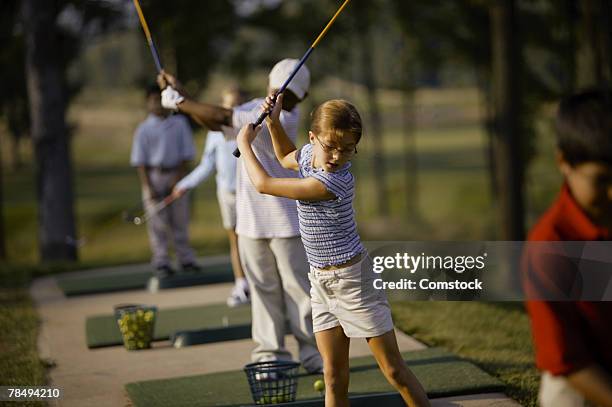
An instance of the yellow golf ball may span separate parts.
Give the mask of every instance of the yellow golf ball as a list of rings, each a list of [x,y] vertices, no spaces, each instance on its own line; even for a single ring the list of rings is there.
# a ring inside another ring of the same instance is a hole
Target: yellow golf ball
[[[324,391],[325,389],[325,385],[323,380],[320,379],[315,381],[313,386],[315,391],[320,392]]]

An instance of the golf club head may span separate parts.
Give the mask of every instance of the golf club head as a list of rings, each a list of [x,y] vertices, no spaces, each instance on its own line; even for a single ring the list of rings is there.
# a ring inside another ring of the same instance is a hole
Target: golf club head
[[[134,209],[130,210],[124,210],[122,213],[122,220],[127,223],[138,225],[144,223],[144,215],[140,214],[138,209]]]

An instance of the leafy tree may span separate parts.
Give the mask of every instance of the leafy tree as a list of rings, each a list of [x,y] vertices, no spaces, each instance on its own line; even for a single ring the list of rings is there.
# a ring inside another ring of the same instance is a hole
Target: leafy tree
[[[216,66],[222,55],[228,47],[234,32],[238,24],[232,2],[228,0],[206,1],[177,0],[173,1],[157,0],[147,0],[140,3],[155,41],[160,49],[163,64],[185,82],[191,88],[204,85],[212,69]],[[143,40],[143,47],[147,46]]]
[[[21,167],[21,160],[19,152],[19,142],[27,135],[29,128],[29,116],[23,63],[25,59],[23,35],[19,25],[19,0],[7,0],[3,5],[2,13],[0,13],[0,40],[4,46],[0,49],[0,76],[5,79],[3,87],[3,91],[0,95],[0,111],[6,122],[9,132],[11,143],[10,154],[13,171]]]
[[[415,42],[415,57],[434,70],[440,69],[449,61],[458,66],[471,66],[474,70],[477,84],[482,94],[486,113],[484,126],[490,136],[488,153],[493,195],[499,197],[498,204],[505,206],[502,237],[508,239],[521,239],[524,221],[522,192],[523,175],[533,154],[535,141],[535,117],[542,105],[556,99],[575,88],[581,75],[576,56],[583,42],[585,26],[592,26],[583,10],[585,6],[571,0],[560,3],[547,0],[532,0],[517,2],[486,0],[463,0],[451,2],[440,0],[415,0],[411,1],[391,0],[404,32]],[[605,30],[602,17],[593,19],[596,34],[586,37],[599,39],[595,48],[602,50],[608,46],[604,38],[610,38],[610,30]],[[597,14],[610,18],[608,2],[597,0],[582,0],[602,13]],[[503,24],[512,24],[511,31],[505,31]],[[500,47],[506,47],[507,53],[500,53]],[[509,174],[517,175],[517,179],[509,178]],[[593,78],[598,75],[593,73],[586,76]],[[510,111],[513,118],[507,117]]]
[[[27,101],[25,89],[25,80],[23,66],[24,55],[23,42],[23,36],[18,31],[17,21],[19,4],[17,0],[9,0],[3,4],[0,16],[0,42],[4,45],[0,50],[0,75],[4,80],[3,90],[0,94],[0,111],[6,122],[9,132],[11,143],[11,162],[14,169],[19,168],[21,161],[19,155],[19,142],[26,133],[29,126],[29,116],[27,110]],[[2,183],[2,164],[0,155],[0,259],[6,259],[4,227]]]

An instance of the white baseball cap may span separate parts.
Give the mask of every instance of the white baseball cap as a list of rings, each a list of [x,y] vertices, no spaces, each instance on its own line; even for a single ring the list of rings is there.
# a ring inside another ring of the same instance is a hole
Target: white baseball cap
[[[284,83],[291,74],[299,62],[297,59],[283,59],[273,67],[269,75],[269,87],[275,89],[280,89]],[[303,99],[308,91],[310,83],[310,74],[306,65],[302,65],[287,87],[287,89],[291,90],[299,99]]]

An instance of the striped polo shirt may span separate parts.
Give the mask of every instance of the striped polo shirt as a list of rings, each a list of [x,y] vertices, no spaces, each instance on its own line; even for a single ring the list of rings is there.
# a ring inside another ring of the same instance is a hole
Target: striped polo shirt
[[[253,239],[270,238],[285,238],[299,236],[299,231],[296,204],[295,200],[267,195],[257,192],[250,180],[242,159],[240,159],[238,165],[236,190],[237,220],[236,233]],[[276,158],[270,134],[265,123],[261,131],[252,144],[253,151],[262,165],[270,176],[280,178],[297,178],[297,172],[283,168]],[[249,123],[255,122],[259,116],[264,99],[259,97],[233,109],[232,122],[233,127],[238,129]],[[295,143],[299,121],[299,110],[297,107],[290,112],[282,110],[280,116],[281,123],[290,139]],[[232,137],[230,133],[225,137]]]
[[[335,195],[335,199],[323,201],[297,201],[300,233],[310,265],[316,268],[344,264],[357,255],[365,251],[357,231],[354,212],[352,204],[354,197],[354,178],[349,169],[351,165],[349,161],[336,172],[328,172],[318,168],[313,168],[313,161],[312,144],[307,144],[297,152],[296,157],[299,167],[299,178],[313,177],[323,183],[329,192]]]

